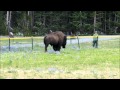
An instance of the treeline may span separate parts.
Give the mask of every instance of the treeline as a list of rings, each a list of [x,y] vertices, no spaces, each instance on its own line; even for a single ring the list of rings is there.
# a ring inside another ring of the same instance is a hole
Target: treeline
[[[8,35],[8,34],[11,30],[14,34],[19,35],[21,34],[25,36],[31,36],[36,35],[36,36],[40,35],[44,35],[50,31],[48,30],[57,31],[55,30],[60,30],[66,33],[67,34],[71,34],[72,31],[72,34],[85,35],[91,35],[96,30],[101,34],[120,34],[120,11],[0,11],[0,34],[3,35]],[[8,27],[9,26],[13,29],[9,29]],[[9,20],[7,19],[10,18]]]

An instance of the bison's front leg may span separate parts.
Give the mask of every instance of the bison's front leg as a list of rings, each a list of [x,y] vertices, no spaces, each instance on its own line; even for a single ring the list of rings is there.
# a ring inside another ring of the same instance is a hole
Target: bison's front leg
[[[57,47],[57,51],[60,51],[61,47],[59,44]]]
[[[53,45],[54,52],[55,51],[57,51],[57,49],[56,45]]]

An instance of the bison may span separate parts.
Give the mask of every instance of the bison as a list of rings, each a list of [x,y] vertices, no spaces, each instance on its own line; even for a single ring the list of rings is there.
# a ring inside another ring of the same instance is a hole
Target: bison
[[[60,51],[61,47],[65,48],[66,44],[67,36],[61,31],[55,31],[57,32],[52,32],[48,34],[44,37],[45,51],[46,52],[47,52],[47,48],[49,44],[53,47],[54,51]]]

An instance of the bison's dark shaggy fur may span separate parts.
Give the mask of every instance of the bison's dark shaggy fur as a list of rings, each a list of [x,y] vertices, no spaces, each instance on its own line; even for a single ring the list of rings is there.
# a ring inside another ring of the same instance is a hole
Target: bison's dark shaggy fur
[[[46,52],[47,52],[47,48],[49,44],[53,47],[54,51],[60,51],[62,45],[63,48],[65,48],[66,44],[67,37],[64,33],[60,31],[55,31],[57,32],[52,32],[48,34],[44,37],[45,51]]]

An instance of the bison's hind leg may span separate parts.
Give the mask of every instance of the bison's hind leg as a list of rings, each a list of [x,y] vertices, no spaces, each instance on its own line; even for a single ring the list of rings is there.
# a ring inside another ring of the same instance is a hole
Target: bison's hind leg
[[[49,44],[45,44],[45,52],[47,52],[47,48]]]

